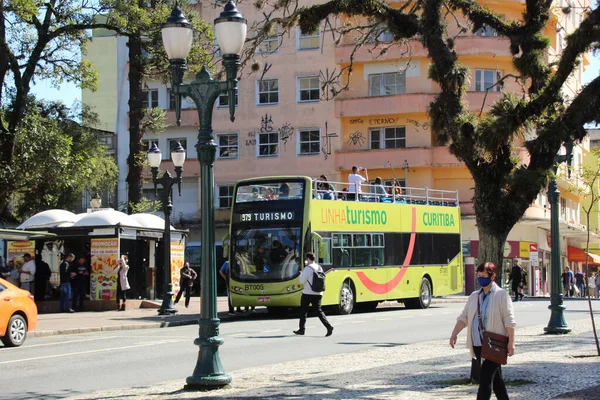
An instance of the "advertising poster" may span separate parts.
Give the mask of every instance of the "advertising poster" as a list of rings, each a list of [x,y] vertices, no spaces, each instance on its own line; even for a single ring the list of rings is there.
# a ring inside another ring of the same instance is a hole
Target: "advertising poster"
[[[119,242],[117,238],[108,238],[106,239],[91,239],[91,256],[90,265],[91,269],[90,292],[90,298],[93,300],[115,300],[116,296],[118,275],[115,271],[119,254]]]
[[[6,260],[7,262],[16,258],[22,261],[24,253],[30,253],[32,257],[35,257],[35,241],[8,241],[7,250],[7,255]]]
[[[183,242],[171,242],[170,248],[171,256],[171,278],[173,290],[173,293],[177,293],[180,288],[180,271],[183,266],[184,262],[184,249],[185,247]]]

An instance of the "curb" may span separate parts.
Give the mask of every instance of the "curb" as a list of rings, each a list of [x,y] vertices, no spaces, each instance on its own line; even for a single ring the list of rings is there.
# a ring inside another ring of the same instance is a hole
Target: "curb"
[[[28,337],[44,337],[60,335],[77,334],[111,331],[151,329],[193,325],[198,324],[198,320],[196,317],[195,319],[172,321],[157,322],[153,323],[138,324],[118,325],[102,327],[76,328],[54,330],[34,331],[26,333]]]

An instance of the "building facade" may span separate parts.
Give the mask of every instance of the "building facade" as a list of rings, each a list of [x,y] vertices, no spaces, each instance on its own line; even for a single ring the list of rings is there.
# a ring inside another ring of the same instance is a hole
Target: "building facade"
[[[391,35],[382,27],[365,45],[355,51],[356,36],[348,34],[336,45],[331,34],[302,35],[298,29],[281,36],[275,33],[262,43],[256,56],[261,70],[252,74],[242,73],[236,105],[236,123],[229,122],[227,95],[219,98],[213,116],[213,126],[218,147],[215,166],[217,239],[226,233],[234,185],[238,179],[269,175],[304,175],[316,178],[325,173],[331,181],[345,182],[353,165],[367,168],[370,180],[380,177],[385,181],[395,178],[405,187],[427,187],[437,189],[458,190],[461,207],[465,256],[468,263],[467,283],[475,281],[473,267],[477,261],[478,236],[472,203],[473,181],[466,167],[443,146],[438,146],[429,126],[428,106],[440,89],[428,77],[429,58],[417,39],[401,45],[391,45]],[[146,82],[147,106],[166,109],[170,126],[165,132],[145,138],[147,145],[155,141],[163,153],[164,167],[171,169],[169,150],[179,141],[187,151],[182,197],[174,196],[174,223],[191,231],[191,240],[199,239],[199,164],[194,146],[197,140],[198,116],[193,104],[183,101],[181,127],[175,125],[174,100],[168,87],[160,82]],[[117,132],[120,176],[118,191],[119,202],[126,202],[126,186],[128,141],[127,122],[128,100],[126,40],[104,32],[88,50],[89,58],[99,67],[102,91],[99,95],[84,92],[83,101],[101,109],[101,118]],[[468,90],[467,101],[472,110],[487,110],[503,91],[521,91],[520,87],[510,79],[498,86],[499,78],[514,71],[508,41],[486,26],[475,33],[463,32],[449,24],[450,34],[456,35],[455,46],[460,62],[469,68],[471,86]],[[509,235],[505,256],[507,266],[513,258],[521,259],[531,278],[528,293],[538,296],[549,292],[550,213],[546,193],[541,193]],[[565,265],[568,261],[567,246],[580,247],[585,230],[581,222],[581,197],[568,191],[569,186],[578,184],[576,174],[570,179],[559,177],[561,216],[561,249]],[[578,26],[583,17],[583,8],[569,7],[565,0],[556,1],[555,10],[545,32],[551,40],[552,51],[547,56],[547,63],[553,62],[562,50],[566,35]],[[322,84],[353,63],[347,89],[333,99],[325,102]],[[523,1],[481,2],[509,18],[520,19],[524,9]],[[580,89],[583,69],[589,62],[584,58],[579,69],[571,76],[565,91],[574,94]],[[251,23],[265,17],[250,4],[239,4],[239,9]],[[589,150],[589,140],[575,147],[574,163],[577,169]],[[203,18],[211,22],[221,10],[210,4],[199,4]],[[390,0],[391,7],[400,7],[403,2]],[[526,160],[526,152],[521,148],[519,155]],[[305,4],[321,3],[315,0],[305,0]]]

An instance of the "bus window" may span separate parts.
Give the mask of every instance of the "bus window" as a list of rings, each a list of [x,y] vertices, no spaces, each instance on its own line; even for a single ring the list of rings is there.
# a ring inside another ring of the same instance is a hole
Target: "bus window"
[[[331,239],[329,238],[323,238],[325,251],[322,255],[320,252],[319,256],[322,260],[323,265],[324,264],[330,264],[332,263],[331,256]]]
[[[383,234],[373,234],[372,239],[371,256],[371,266],[380,266],[384,265],[384,247]]]

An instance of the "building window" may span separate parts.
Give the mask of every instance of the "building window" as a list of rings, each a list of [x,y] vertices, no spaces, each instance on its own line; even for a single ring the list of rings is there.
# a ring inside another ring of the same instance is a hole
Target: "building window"
[[[320,97],[320,81],[318,76],[312,76],[308,77],[298,77],[298,92],[297,94],[298,102],[312,102],[319,101]]]
[[[370,129],[370,148],[373,149],[406,148],[406,136],[405,127],[388,127],[386,128],[380,128]]]
[[[297,44],[297,50],[307,50],[316,49],[320,48],[320,31],[310,34],[303,34],[298,27],[297,32],[298,41]]]
[[[385,26],[379,26],[369,35],[368,42],[390,42],[393,40],[393,36]]]
[[[174,138],[172,139],[168,139],[167,142],[169,153],[165,155],[163,155],[164,159],[171,159],[171,155],[170,153],[176,149],[178,141],[184,149],[187,150],[187,139],[183,138]]]
[[[152,145],[153,141],[149,139],[143,139],[142,142],[142,151],[146,153],[148,152]]]
[[[278,156],[279,152],[279,132],[269,132],[267,133],[257,133],[258,141],[257,146],[258,152],[257,156],[262,157],[269,157]]]
[[[565,199],[561,197],[560,200],[560,219],[564,220],[568,219],[566,218],[567,214],[567,204],[566,199]]]
[[[396,72],[392,73],[385,73],[369,75],[369,96],[384,96],[395,95],[405,93],[405,74],[402,72]]]
[[[260,105],[265,105],[278,104],[279,98],[278,79],[269,79],[267,80],[261,80],[257,81],[258,89],[258,99],[257,103]]]
[[[169,103],[168,109],[170,110],[174,110],[176,107],[175,100],[175,96],[172,90],[171,88],[167,89],[168,93]]]
[[[216,201],[217,202],[216,207],[222,209],[231,208],[233,199],[233,195],[234,187],[233,185],[223,185],[218,187],[218,195]]]
[[[228,107],[229,105],[229,98],[227,93],[223,94],[220,94],[218,98],[217,107]],[[235,103],[236,108],[239,104],[239,101],[238,90],[236,87],[235,102]]]
[[[220,159],[237,159],[239,151],[238,134],[236,133],[230,133],[226,134],[217,134],[217,140],[218,148],[217,157]]]
[[[475,32],[475,36],[484,37],[497,37],[498,35],[497,31],[491,27],[490,26],[484,25],[479,29]]]
[[[501,79],[502,75],[501,71],[493,70],[476,70],[475,77],[475,91],[480,92],[486,91],[489,89],[497,92],[501,91],[502,84],[495,85]]]
[[[142,96],[142,104],[143,108],[154,108],[158,107],[158,89],[154,89],[150,90],[144,90]]]
[[[299,149],[299,154],[304,155],[314,155],[320,153],[320,129],[303,129],[298,131]]]
[[[280,44],[279,35],[278,36],[279,29],[275,29],[275,33],[272,35],[266,37],[260,44],[257,49],[257,54],[271,54],[277,52]]]

